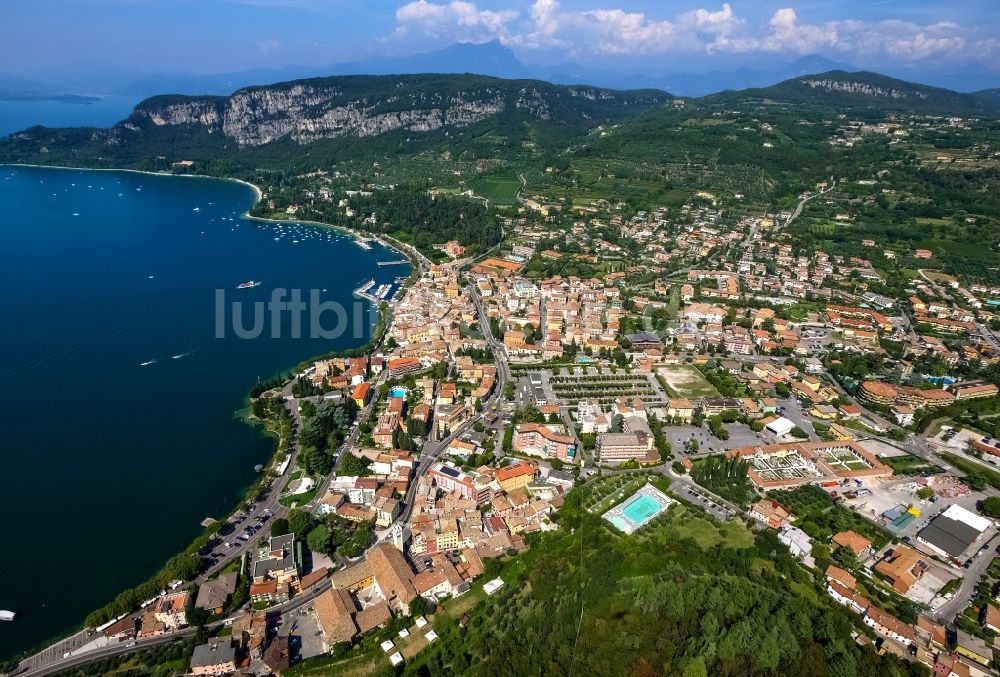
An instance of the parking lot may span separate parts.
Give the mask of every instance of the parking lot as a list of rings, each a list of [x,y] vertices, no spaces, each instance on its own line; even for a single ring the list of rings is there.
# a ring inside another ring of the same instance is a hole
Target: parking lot
[[[687,454],[685,444],[692,438],[698,442],[698,449],[696,453],[702,453],[712,451],[721,451],[725,449],[727,443],[712,436],[708,429],[697,428],[691,425],[683,425],[681,426],[664,426],[663,431],[675,454]]]
[[[679,486],[675,489],[676,493],[685,499],[697,505],[721,521],[729,521],[736,515],[726,507],[719,504],[713,499],[704,494],[698,487],[692,484],[685,484],[683,487]]]
[[[315,614],[310,609],[299,609],[282,616],[283,624],[279,627],[278,634],[298,638],[297,642],[289,641],[293,646],[297,644],[299,657],[297,660],[302,660],[323,654],[327,650],[318,620]]]

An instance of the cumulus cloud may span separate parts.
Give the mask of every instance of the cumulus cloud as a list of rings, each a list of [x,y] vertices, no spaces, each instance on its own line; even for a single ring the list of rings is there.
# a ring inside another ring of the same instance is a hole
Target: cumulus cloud
[[[470,1],[413,0],[396,11],[397,28],[394,35],[457,41],[501,40],[505,44],[528,49],[565,49],[572,56],[600,54],[613,55],[640,55],[678,53],[774,53],[805,54],[818,52],[833,53],[850,58],[890,57],[902,61],[917,61],[947,55],[995,55],[1000,47],[991,35],[982,35],[949,21],[923,25],[901,20],[877,21],[843,20],[814,23],[802,21],[793,7],[778,8],[766,23],[752,26],[739,17],[729,2],[714,8],[699,8],[669,17],[653,17],[645,12],[624,10],[613,6],[595,6],[588,9],[566,9],[556,0],[535,0],[527,12],[511,9],[486,10]]]
[[[497,38],[506,35],[506,25],[519,16],[520,12],[513,9],[506,9],[495,11],[479,9],[474,3],[461,0],[455,0],[445,3],[436,3],[425,0],[416,0],[400,7],[395,14],[397,23],[396,34],[401,36],[414,34],[437,38],[445,38],[468,41]]]

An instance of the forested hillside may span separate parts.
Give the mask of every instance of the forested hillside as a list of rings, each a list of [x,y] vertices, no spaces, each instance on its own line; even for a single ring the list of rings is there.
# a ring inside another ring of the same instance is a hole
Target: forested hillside
[[[969,115],[994,115],[1000,112],[1000,106],[988,97],[960,93],[945,89],[913,83],[870,72],[846,72],[837,70],[790,79],[769,87],[725,92],[708,96],[703,99],[706,103],[738,105],[750,101],[770,101],[799,105],[808,104],[819,105],[841,109],[888,111],[924,114],[964,116]]]
[[[587,489],[574,490],[559,513],[560,531],[535,543],[522,563],[523,579],[510,581],[504,592],[474,608],[464,629],[455,625],[441,632],[443,638],[423,651],[407,669],[414,674],[545,675],[668,675],[731,677],[766,675],[891,677],[923,673],[891,656],[880,657],[854,640],[856,618],[830,600],[809,573],[791,558],[772,530],[751,535],[737,525],[717,526],[684,506],[674,506],[668,515],[631,537],[618,536],[602,519],[583,510]]]
[[[398,76],[347,76],[297,81],[239,90],[229,97],[156,96],[140,103],[129,118],[109,129],[52,129],[37,127],[15,134],[0,143],[0,161],[10,161],[158,170],[168,169],[181,160],[196,163],[205,172],[222,173],[248,167],[290,171],[351,158],[407,155],[458,137],[474,138],[494,134],[534,145],[558,144],[600,123],[620,119],[670,100],[669,94],[653,90],[622,92],[587,86],[562,86],[531,80],[507,80],[471,75],[402,75]]]

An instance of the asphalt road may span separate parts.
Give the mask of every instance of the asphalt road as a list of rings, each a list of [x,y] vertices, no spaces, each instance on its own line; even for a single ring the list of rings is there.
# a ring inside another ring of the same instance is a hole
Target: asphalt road
[[[132,653],[196,635],[196,628],[190,627],[176,632],[145,639],[137,639],[134,646],[126,646],[126,643],[111,645],[78,656],[60,657],[46,665],[10,674],[22,677],[33,677],[46,675],[76,667],[105,658],[121,654]],[[330,581],[326,580],[318,584],[307,592],[281,604],[276,605],[269,610],[283,614],[309,604],[330,587]],[[209,625],[209,630],[216,630],[233,621],[235,616]]]
[[[936,610],[933,614],[934,620],[944,623],[951,623],[957,615],[965,609],[976,595],[976,591],[983,574],[989,566],[995,554],[995,544],[998,537],[996,533],[985,545],[986,549],[977,553],[968,569],[963,569],[961,574],[963,578],[960,586],[951,599]]]

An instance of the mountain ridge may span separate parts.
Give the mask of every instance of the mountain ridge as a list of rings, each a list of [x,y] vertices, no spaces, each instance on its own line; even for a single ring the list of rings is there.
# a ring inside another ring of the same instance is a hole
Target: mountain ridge
[[[158,95],[140,102],[129,117],[110,128],[56,129],[37,127],[15,133],[0,143],[0,160],[49,164],[57,161],[89,165],[96,162],[127,167],[148,167],[151,157],[213,161],[266,160],[283,163],[305,162],[313,151],[326,159],[369,156],[375,148],[387,155],[418,152],[436,145],[440,149],[462,135],[505,145],[509,154],[521,146],[558,150],[600,124],[633,121],[673,100],[682,106],[746,108],[781,105],[824,107],[832,110],[962,116],[1000,114],[1000,97],[993,94],[967,95],[864,72],[831,71],[790,79],[769,88],[752,88],[681,101],[661,90],[619,91],[585,85],[559,85],[537,80],[509,80],[476,75],[438,75],[331,76],[243,88],[229,96]]]
[[[568,139],[605,122],[613,122],[673,99],[670,95],[656,90],[616,91],[590,86],[563,86],[535,80],[507,80],[474,75],[389,75],[381,76],[333,76],[242,88],[230,96],[159,95],[140,102],[128,118],[109,128],[56,129],[35,127],[11,135],[0,143],[0,158],[10,161],[47,163],[60,162],[148,168],[150,158],[171,156],[210,162],[222,157],[234,160],[239,152],[281,156],[283,161],[315,151],[330,157],[371,153],[375,146],[392,153],[402,145],[410,151],[459,135],[496,136],[497,142],[513,146],[545,139]]]
[[[848,72],[840,70],[799,76],[766,88],[752,88],[722,92],[701,98],[703,102],[737,104],[763,100],[783,101],[799,105],[814,104],[855,108],[872,108],[885,111],[896,111],[922,114],[991,115],[1000,113],[1000,106],[991,103],[988,96],[962,93],[942,88],[905,81],[869,71]]]

